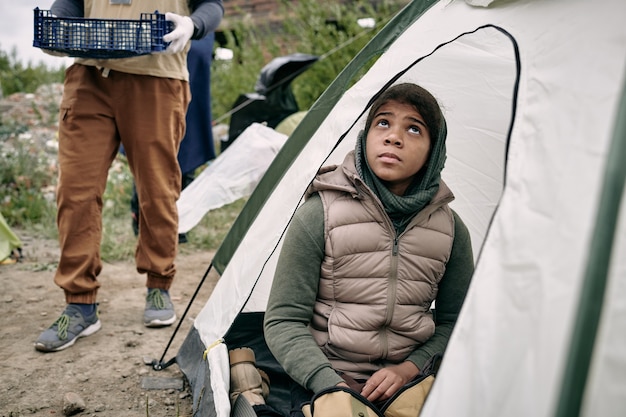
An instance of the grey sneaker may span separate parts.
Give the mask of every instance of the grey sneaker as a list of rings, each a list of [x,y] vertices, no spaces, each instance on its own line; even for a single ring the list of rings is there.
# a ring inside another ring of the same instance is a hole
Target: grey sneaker
[[[158,289],[150,289],[146,297],[146,307],[145,307],[143,320],[146,327],[161,327],[168,326],[174,323],[176,319],[174,308],[169,295],[166,291]]]
[[[101,324],[97,308],[91,316],[84,317],[81,310],[77,305],[68,304],[64,311],[61,315],[50,327],[40,334],[34,345],[36,350],[43,352],[56,352],[72,346],[78,338],[88,336],[96,332],[101,328]]]

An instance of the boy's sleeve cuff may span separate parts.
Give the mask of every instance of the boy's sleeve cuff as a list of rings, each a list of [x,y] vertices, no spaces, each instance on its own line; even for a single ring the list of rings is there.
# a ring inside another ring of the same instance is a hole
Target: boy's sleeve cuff
[[[329,367],[325,367],[320,370],[313,375],[307,382],[307,388],[313,392],[317,392],[325,388],[334,386],[343,381],[343,380],[333,369]]]

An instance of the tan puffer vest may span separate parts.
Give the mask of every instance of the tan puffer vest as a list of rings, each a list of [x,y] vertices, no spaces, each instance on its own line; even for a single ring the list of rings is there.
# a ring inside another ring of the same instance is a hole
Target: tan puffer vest
[[[94,66],[132,74],[146,75],[184,80],[188,81],[189,76],[186,61],[189,44],[184,51],[176,54],[157,53],[129,58],[105,60],[76,58],[75,62],[85,65]],[[133,0],[130,5],[112,4],[107,0],[86,0],[84,3],[85,17],[90,18],[123,19],[139,20],[142,13],[153,13],[157,11],[163,14],[170,12],[185,16],[191,15],[187,0]]]
[[[454,236],[454,222],[452,213],[447,203],[453,199],[452,193],[443,182],[433,201],[415,217],[400,236],[396,238],[393,226],[379,201],[356,176],[353,157],[348,157],[342,166],[325,174],[313,183],[311,191],[319,192],[325,210],[325,258],[321,267],[321,276],[311,329],[314,338],[330,360],[334,368],[357,378],[364,378],[387,364],[401,362],[417,347],[433,335],[435,326],[430,309],[450,255]]]

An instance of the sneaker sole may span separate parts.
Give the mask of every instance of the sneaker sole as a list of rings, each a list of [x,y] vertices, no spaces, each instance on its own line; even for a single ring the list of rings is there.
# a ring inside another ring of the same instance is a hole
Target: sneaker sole
[[[162,320],[156,319],[149,322],[144,322],[144,326],[151,328],[156,328],[169,326],[175,322],[177,318],[176,314],[169,319],[165,320]]]
[[[63,350],[71,346],[80,338],[89,336],[101,329],[101,321],[100,320],[86,328],[73,339],[67,343],[58,347],[50,349],[43,344],[39,343],[35,343],[35,349],[42,352],[55,352]]]

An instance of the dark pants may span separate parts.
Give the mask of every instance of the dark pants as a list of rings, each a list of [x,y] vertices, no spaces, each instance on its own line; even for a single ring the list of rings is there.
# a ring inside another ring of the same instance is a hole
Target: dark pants
[[[288,416],[278,411],[270,405],[266,404],[260,405],[254,405],[253,408],[257,416],[262,417],[304,417],[302,410],[302,405],[305,403],[310,401],[313,395],[313,392],[307,390],[293,381],[290,386],[291,406]]]

